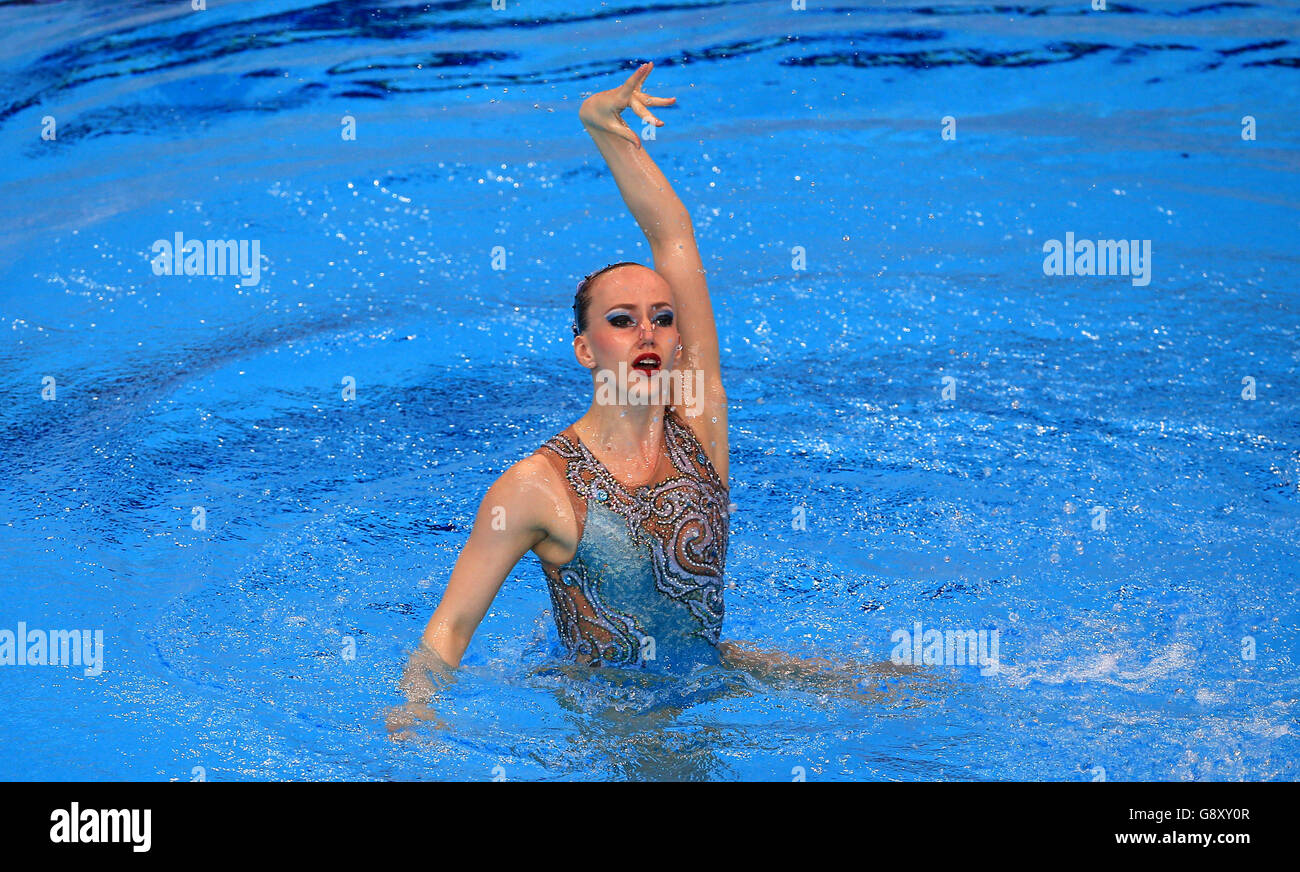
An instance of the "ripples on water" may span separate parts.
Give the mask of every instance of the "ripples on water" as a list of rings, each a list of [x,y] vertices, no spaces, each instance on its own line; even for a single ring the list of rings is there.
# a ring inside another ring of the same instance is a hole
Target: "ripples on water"
[[[1297,11],[1293,4],[1154,2],[1089,13],[1085,4],[865,3],[787,13],[780,4],[528,5],[227,3],[192,15],[171,3],[0,3],[3,260],[0,506],[7,621],[107,630],[106,674],[91,680],[66,670],[3,671],[7,777],[186,778],[200,765],[214,778],[491,778],[724,778],[984,778],[1111,779],[1295,778],[1297,429]],[[542,574],[530,555],[509,578],[439,711],[453,729],[422,728],[394,743],[382,725],[407,650],[435,605],[483,491],[498,473],[582,414],[585,386],[567,348],[567,309],[576,278],[605,262],[649,257],[575,114],[582,95],[615,82],[638,57],[657,61],[651,91],[680,97],[651,147],[694,214],[727,348],[735,499],[726,636],[798,654],[883,661],[892,630],[913,625],[1000,630],[1000,674],[940,668],[931,680],[895,679],[866,700],[718,672],[679,681],[568,673],[556,658]],[[1041,241],[1065,234],[1153,240],[1154,280],[1043,278]],[[152,275],[148,247],[180,230],[188,238],[259,238],[265,261],[261,283]],[[104,725],[91,760],[72,738],[87,719]],[[956,143],[935,135],[944,114],[958,119]],[[57,401],[38,400],[42,376],[57,376]],[[1257,118],[1259,140],[1241,141],[1241,116]],[[1107,531],[1092,530],[1092,506],[1110,509]],[[208,530],[190,529],[193,505],[206,506]],[[357,401],[340,401],[343,376],[357,379]],[[1257,378],[1258,399],[1240,399],[1242,376]],[[509,269],[490,269],[494,245],[507,248]],[[794,245],[807,250],[808,271],[790,270]],[[946,375],[958,379],[958,401],[940,400]],[[39,139],[45,115],[57,119],[57,141]],[[357,119],[356,142],[340,138],[342,116]],[[790,529],[794,506],[806,508],[808,531]],[[1243,636],[1257,640],[1257,660],[1240,658]]]

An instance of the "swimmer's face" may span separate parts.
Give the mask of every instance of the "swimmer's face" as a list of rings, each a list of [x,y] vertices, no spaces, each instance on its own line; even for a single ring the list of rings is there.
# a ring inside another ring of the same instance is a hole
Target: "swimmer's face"
[[[675,299],[667,282],[654,270],[641,266],[624,266],[602,275],[595,281],[587,313],[587,330],[574,339],[575,354],[582,365],[594,371],[609,370],[617,379],[622,361],[626,364],[628,385],[646,381],[660,370],[671,371],[676,360],[679,337],[675,311]]]

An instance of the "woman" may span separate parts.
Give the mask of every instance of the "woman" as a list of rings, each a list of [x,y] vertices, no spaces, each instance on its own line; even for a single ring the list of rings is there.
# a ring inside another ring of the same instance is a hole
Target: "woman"
[[[487,491],[440,603],[430,619],[403,682],[413,703],[429,691],[429,671],[456,667],[505,578],[529,549],[543,562],[560,639],[579,662],[595,666],[631,666],[676,672],[704,664],[738,665],[767,676],[811,675],[827,664],[744,650],[720,639],[729,514],[727,399],[722,383],[714,315],[689,213],[620,114],[629,107],[648,123],[663,126],[647,107],[671,105],[676,99],[649,96],[640,89],[654,66],[647,62],[620,87],[591,95],[582,105],[579,117],[611,169],[622,196],[650,244],[655,269],[628,262],[612,265],[585,277],[574,300],[574,354],[593,375],[593,403],[582,418],[505,472]],[[653,389],[668,371],[687,374],[686,384],[697,385],[687,404],[669,406]]]

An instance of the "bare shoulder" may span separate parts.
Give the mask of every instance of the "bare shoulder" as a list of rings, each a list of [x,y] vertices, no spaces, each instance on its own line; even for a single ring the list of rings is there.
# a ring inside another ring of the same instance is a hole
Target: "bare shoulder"
[[[540,453],[535,453],[515,463],[498,479],[498,483],[511,494],[511,498],[525,515],[529,526],[540,536],[531,549],[543,560],[558,565],[566,563],[577,547],[579,521],[569,498],[567,485],[562,476],[552,463]]]
[[[497,480],[491,488],[514,502],[535,508],[538,517],[553,516],[555,503],[566,501],[562,480],[553,466],[538,452],[522,458],[507,469]]]

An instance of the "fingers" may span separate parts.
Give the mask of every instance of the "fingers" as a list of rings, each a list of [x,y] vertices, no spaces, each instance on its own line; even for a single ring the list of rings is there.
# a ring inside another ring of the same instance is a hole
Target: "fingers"
[[[391,734],[408,728],[415,722],[409,712],[399,707],[394,707],[387,710],[385,723],[387,732]]]
[[[635,80],[636,90],[641,90],[639,89],[653,69],[653,62],[648,62],[641,65],[633,75],[631,80]]]
[[[431,723],[435,728],[445,730],[449,728],[445,721],[441,718],[435,710],[422,704],[414,703],[399,707],[392,707],[386,710],[385,727],[391,738],[402,739],[414,737],[412,729],[419,722]]]
[[[633,95],[647,105],[661,106],[674,104],[677,98],[673,97],[653,97],[643,92],[639,92]]]
[[[625,93],[630,94],[639,91],[643,82],[649,74],[653,64],[649,62],[643,64],[635,71],[629,77],[619,89]]]
[[[658,126],[665,124],[654,116],[639,99],[633,97],[630,102],[630,106],[639,117]]]

